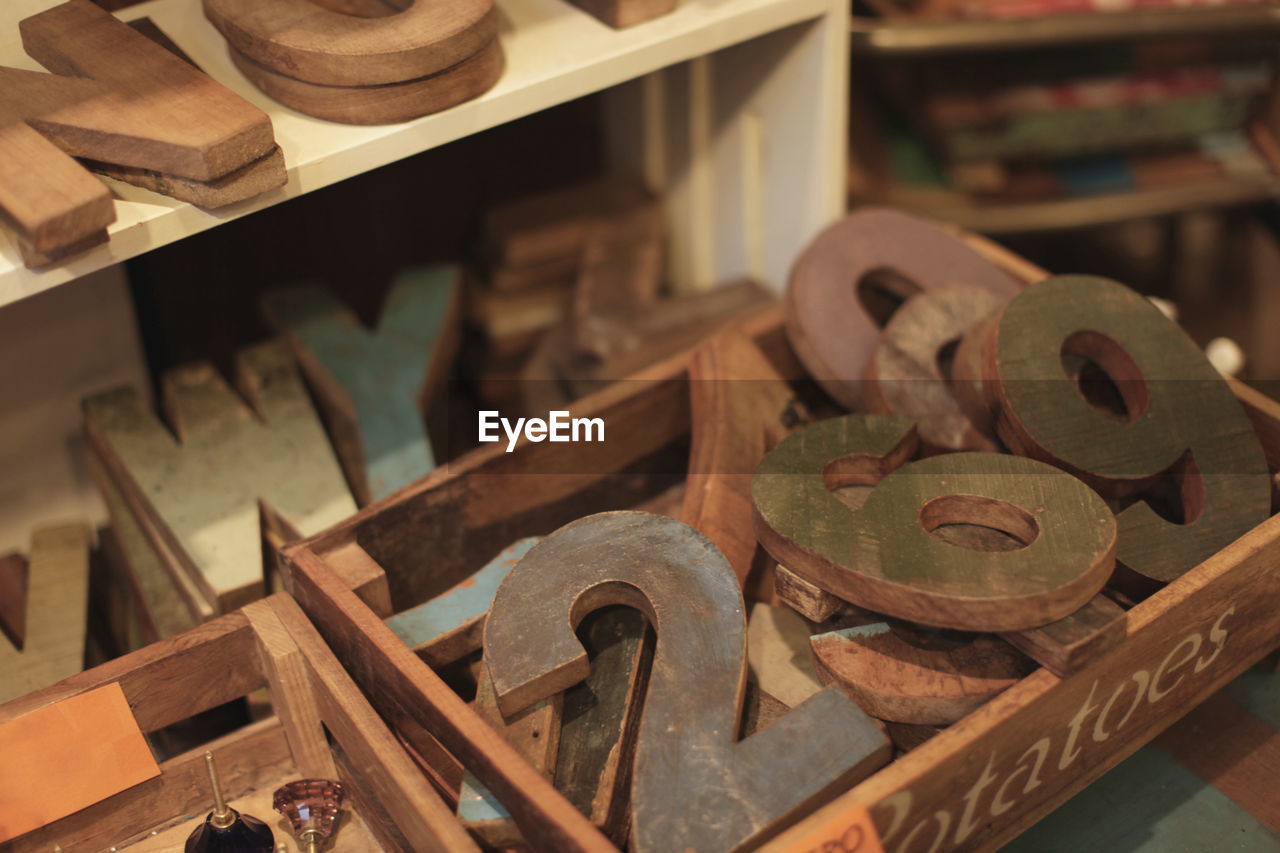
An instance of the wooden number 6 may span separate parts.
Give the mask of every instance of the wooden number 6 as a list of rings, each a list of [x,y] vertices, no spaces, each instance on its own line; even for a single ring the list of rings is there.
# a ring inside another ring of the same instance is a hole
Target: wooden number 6
[[[627,604],[644,612],[657,632],[658,641],[638,738],[632,790],[632,850],[641,853],[676,850],[709,853],[741,850],[759,841],[889,760],[889,743],[874,722],[835,687],[820,692],[764,731],[735,744],[744,694],[746,671],[746,628],[742,595],[732,568],[707,537],[678,521],[641,512],[609,512],[588,517],[562,527],[535,546],[507,576],[494,597],[484,634],[484,654],[502,713],[509,715],[580,681],[590,672],[587,655],[573,630],[588,613],[607,604]]]
[[[1080,609],[1106,583],[1114,565],[1117,526],[1107,505],[1084,483],[1046,464],[1003,454],[961,453],[936,456],[899,466],[916,444],[913,422],[900,418],[862,414],[823,421],[791,435],[765,456],[752,481],[756,536],[774,558],[803,579],[843,599],[876,612],[924,624],[970,631],[1016,631],[1047,624]],[[997,552],[973,550],[931,535],[941,527],[960,524],[1000,529],[1022,543],[1019,549]],[[854,484],[876,485],[863,507],[853,511],[830,490]]]

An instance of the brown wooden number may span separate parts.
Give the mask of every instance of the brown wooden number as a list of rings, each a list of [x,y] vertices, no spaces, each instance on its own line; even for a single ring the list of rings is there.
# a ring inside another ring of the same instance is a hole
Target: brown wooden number
[[[1003,306],[1007,298],[985,288],[958,286],[914,295],[888,320],[866,367],[865,403],[868,411],[915,418],[921,442],[929,449],[942,451],[961,450],[998,450],[989,422],[985,432],[968,417],[950,386],[950,368],[944,376],[942,360],[945,347],[957,347],[967,331]]]
[[[742,597],[735,574],[707,537],[678,521],[637,511],[596,514],[566,525],[537,544],[510,573],[496,593],[485,630],[484,651],[501,710],[507,715],[583,680],[589,669],[587,656],[573,630],[586,614],[606,604],[625,603],[644,612],[656,630],[658,642],[641,722],[632,789],[632,851],[735,851],[757,842],[889,760],[889,743],[877,725],[836,688],[823,690],[765,730],[735,745],[746,680],[746,630]]]
[[[851,214],[818,235],[797,260],[790,277],[786,299],[788,337],[807,370],[835,400],[851,410],[861,408],[863,374],[885,317],[893,305],[920,291],[959,285],[980,286],[1011,297],[1018,290],[1014,280],[949,232],[936,225],[901,212],[887,209],[865,208]],[[877,300],[889,302],[884,311],[873,312]]]
[[[758,466],[752,487],[757,537],[774,558],[797,575],[847,601],[876,612],[927,625],[973,631],[1022,630],[1062,618],[1086,604],[1104,585],[1114,566],[1116,523],[1107,505],[1083,483],[1043,462],[999,454],[958,452],[897,466],[915,444],[912,421],[888,416],[858,415],[827,420],[803,429],[779,443]],[[955,524],[999,529],[1025,545],[1010,551],[971,550],[931,534]],[[850,485],[879,483],[859,509],[851,510],[830,491]]]
[[[1158,581],[1173,580],[1266,519],[1270,508],[1268,471],[1259,440],[1238,400],[1192,340],[1140,295],[1113,281],[1087,276],[1059,276],[1030,287],[1006,306],[983,351],[988,393],[999,407],[997,430],[1010,449],[1068,470],[1111,499],[1129,500],[1171,481],[1175,495],[1162,518],[1147,501],[1133,503],[1117,514],[1119,529],[1117,560],[1135,572]],[[1084,393],[1098,387],[1113,388],[1111,403],[1087,401]],[[1109,384],[1095,373],[1078,372],[1075,365],[1091,363],[1110,380]]]

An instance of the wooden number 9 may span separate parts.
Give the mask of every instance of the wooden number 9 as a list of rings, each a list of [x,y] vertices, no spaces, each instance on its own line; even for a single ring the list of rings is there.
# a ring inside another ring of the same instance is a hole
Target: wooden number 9
[[[607,604],[628,604],[645,613],[659,636],[637,743],[632,791],[632,850],[642,853],[673,850],[706,852],[738,850],[797,817],[889,760],[889,743],[877,726],[836,687],[821,691],[765,730],[735,744],[746,678],[746,628],[742,595],[732,568],[707,537],[678,521],[641,512],[609,512],[588,517],[562,527],[535,546],[508,575],[495,595],[484,633],[484,654],[502,712],[508,715],[580,681],[590,672],[587,656],[573,630],[588,613]]]
[[[912,421],[889,416],[857,415],[823,421],[791,435],[764,457],[752,481],[756,536],[775,559],[799,576],[845,600],[882,614],[929,625],[972,631],[1015,631],[1047,624],[1080,609],[1105,585],[1114,565],[1116,525],[1108,506],[1085,484],[1051,466],[1028,459],[992,453],[955,453],[903,464],[917,444]],[[931,535],[940,528],[958,523],[999,529],[1023,545],[1013,550],[976,551]],[[862,507],[853,511],[830,490],[857,484],[876,486]]]
[[[1140,295],[1114,282],[1089,276],[1059,276],[1030,287],[1007,304],[983,350],[989,402],[998,407],[997,428],[1003,441],[1018,453],[1040,459],[1075,474],[1108,498],[1131,501],[1165,476],[1165,488],[1172,486],[1172,507],[1163,518],[1146,502],[1133,503],[1119,513],[1118,561],[1139,574],[1161,581],[1173,580],[1266,519],[1270,506],[1267,469],[1261,446],[1238,400],[1192,340]],[[1092,404],[1085,396],[1093,389],[1111,390],[1110,404],[1094,393]],[[1094,373],[1079,371],[1082,364]]]

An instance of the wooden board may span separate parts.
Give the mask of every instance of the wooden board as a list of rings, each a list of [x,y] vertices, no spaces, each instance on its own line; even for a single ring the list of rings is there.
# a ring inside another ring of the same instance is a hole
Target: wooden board
[[[1103,595],[1098,595],[1081,609],[1058,621],[1031,630],[1001,634],[1004,639],[1056,674],[1064,677],[1080,669],[1111,650],[1125,637],[1126,614],[1122,608]]]
[[[629,27],[668,13],[675,9],[676,0],[573,0],[574,4],[588,12],[610,26],[617,28]]]
[[[262,521],[300,534],[321,529],[353,513],[356,508],[284,343],[273,342],[246,349],[239,354],[237,384],[245,397],[238,397],[208,364],[175,369],[164,377],[165,409],[178,438],[176,442],[131,388],[89,397],[84,403],[89,439],[135,516],[149,520],[159,540],[152,543],[188,574],[217,613],[262,596],[265,586]]]
[[[298,0],[203,0],[204,13],[228,41],[231,49],[262,67],[298,80],[331,86],[364,87],[398,83],[431,75],[463,62],[496,39],[498,19],[491,0],[462,0],[444,5],[414,0],[379,10],[365,2],[365,14],[342,14],[333,3],[321,4]]]
[[[961,630],[1020,630],[1046,624],[1076,611],[1101,590],[1113,570],[1117,526],[1109,508],[1089,487],[1051,466],[1018,457],[987,453],[951,453],[902,464],[915,447],[912,422],[887,416],[863,415],[832,419],[811,425],[783,440],[757,468],[752,487],[757,538],[778,562],[818,587],[863,608],[913,622]],[[1021,547],[1000,552],[957,545],[933,533],[960,524],[990,527],[1011,535]],[[876,484],[863,506],[852,512],[830,489],[857,484]]]
[[[84,665],[89,579],[89,532],[83,523],[41,526],[33,532],[28,570],[25,623],[25,640],[20,651],[6,639],[0,639],[0,704],[47,686],[80,671]]]
[[[340,86],[303,81],[259,64],[232,46],[231,57],[237,68],[266,94],[290,108],[315,117],[344,123],[365,125],[403,122],[443,110],[479,96],[494,86],[506,65],[500,41],[494,37],[473,54],[454,65],[429,75],[399,82],[367,86]],[[418,7],[430,5],[419,1]]]
[[[888,760],[888,741],[873,722],[837,691],[823,690],[774,725],[741,744],[734,743],[740,720],[746,671],[746,635],[741,595],[731,568],[706,537],[678,521],[637,511],[597,514],[567,525],[544,539],[512,570],[495,596],[485,631],[485,656],[501,708],[509,714],[582,680],[589,668],[588,657],[571,629],[576,618],[603,604],[624,603],[645,611],[659,636],[639,737],[632,793],[631,850],[727,851],[775,830],[792,815],[804,812],[846,783]],[[679,726],[680,739],[669,736]]]
[[[931,726],[951,725],[1031,673],[1035,664],[993,635],[930,630],[867,613],[839,618],[823,627],[810,640],[814,662],[823,684],[837,684],[867,712],[881,720]]]
[[[788,338],[807,370],[838,403],[853,411],[862,407],[861,381],[877,337],[877,329],[894,306],[918,291],[961,284],[981,287],[1010,296],[1018,290],[1014,279],[951,233],[920,218],[889,209],[860,208],[817,236],[794,263],[786,294]],[[868,306],[887,301],[888,305],[873,314]]]
[[[366,329],[352,311],[317,284],[269,291],[261,298],[268,321],[286,338],[317,400],[357,503],[363,506],[430,472],[437,465],[424,422],[424,408],[443,391],[456,349],[460,272],[456,266],[444,265],[408,271],[397,276],[387,294],[376,329]]]

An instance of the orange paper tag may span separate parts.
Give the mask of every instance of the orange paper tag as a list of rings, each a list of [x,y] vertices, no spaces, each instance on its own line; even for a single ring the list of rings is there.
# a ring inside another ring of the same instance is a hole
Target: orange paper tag
[[[843,811],[825,821],[812,831],[806,833],[786,847],[786,853],[884,853],[877,832],[866,807],[860,805]]]
[[[0,843],[65,817],[161,773],[118,683],[111,684],[65,699],[0,725]]]

